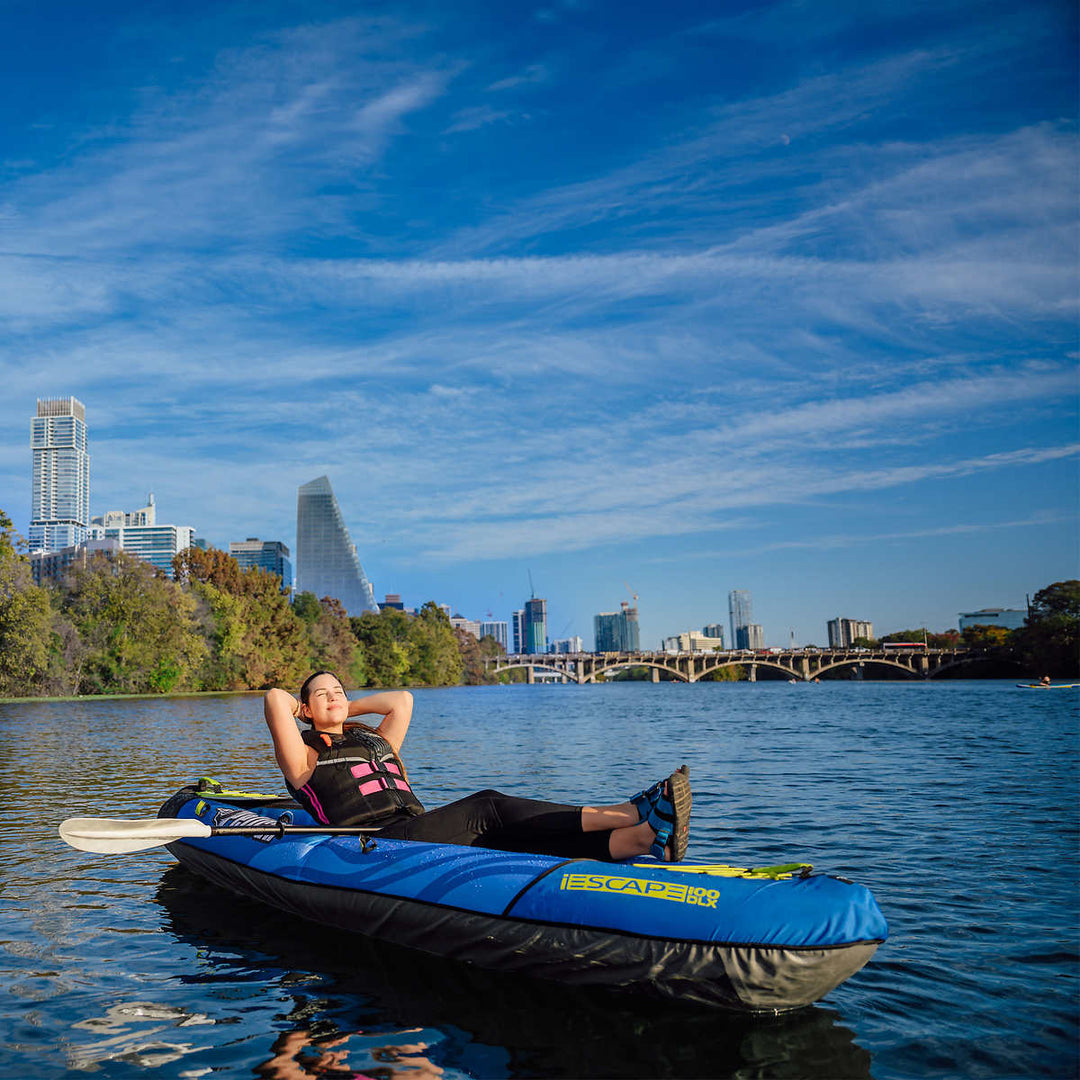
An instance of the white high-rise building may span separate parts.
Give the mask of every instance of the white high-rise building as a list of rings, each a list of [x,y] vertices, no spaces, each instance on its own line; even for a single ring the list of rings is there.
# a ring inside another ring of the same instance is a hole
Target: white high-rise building
[[[663,639],[662,644],[663,651],[671,653],[682,653],[686,652],[703,653],[708,653],[724,649],[724,640],[723,635],[712,636],[689,630]]]
[[[577,634],[565,639],[557,639],[550,642],[549,647],[550,654],[565,654],[574,655],[584,652],[583,639]]]
[[[508,625],[506,621],[496,620],[480,621],[480,638],[489,636],[493,637],[502,647],[506,652],[508,645]]]
[[[840,617],[827,622],[828,639],[830,648],[842,648],[851,646],[857,639],[873,639],[873,627],[872,622]]]
[[[56,551],[85,542],[88,536],[90,521],[90,460],[87,448],[87,434],[84,404],[74,397],[55,399],[38,399],[36,416],[31,419],[32,481],[31,519],[28,534],[30,551]]]
[[[471,620],[457,613],[449,617],[451,626],[455,629],[460,629],[469,634],[478,640],[482,636],[481,631],[481,623],[477,620]]]
[[[96,539],[104,538],[117,540],[124,552],[149,562],[168,576],[173,574],[173,558],[194,544],[196,530],[193,526],[159,525],[156,521],[156,507],[153,493],[149,493],[147,505],[132,511],[111,510],[91,520],[91,535]]]

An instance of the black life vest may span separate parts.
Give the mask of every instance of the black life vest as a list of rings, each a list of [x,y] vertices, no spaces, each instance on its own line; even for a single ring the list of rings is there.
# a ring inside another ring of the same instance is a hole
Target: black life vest
[[[422,815],[425,809],[411,790],[403,765],[388,742],[372,730],[362,726],[352,726],[340,735],[307,730],[301,733],[304,742],[320,752],[312,777],[298,790],[286,783],[290,794],[320,823],[336,825],[369,825],[397,817]]]

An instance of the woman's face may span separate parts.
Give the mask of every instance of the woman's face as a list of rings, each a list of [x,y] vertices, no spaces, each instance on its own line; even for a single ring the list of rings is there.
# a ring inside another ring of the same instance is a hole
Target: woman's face
[[[337,678],[329,674],[323,674],[316,677],[308,686],[308,701],[302,706],[315,729],[339,726],[348,716],[348,701],[344,690]]]

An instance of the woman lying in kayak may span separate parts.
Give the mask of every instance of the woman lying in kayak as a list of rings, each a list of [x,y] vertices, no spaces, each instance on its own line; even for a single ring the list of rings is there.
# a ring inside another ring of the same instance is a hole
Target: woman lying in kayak
[[[284,689],[272,689],[265,694],[264,710],[279,766],[293,798],[323,824],[376,826],[376,836],[620,862],[648,853],[673,862],[682,859],[687,848],[691,795],[686,766],[621,804],[600,807],[574,806],[522,799],[487,789],[427,812],[412,791],[398,754],[412,719],[413,698],[408,691],[388,691],[349,701],[337,676],[325,671],[311,674],[301,688],[299,701]],[[378,727],[348,721],[359,715],[381,715]],[[298,718],[312,727],[301,733],[294,720]]]

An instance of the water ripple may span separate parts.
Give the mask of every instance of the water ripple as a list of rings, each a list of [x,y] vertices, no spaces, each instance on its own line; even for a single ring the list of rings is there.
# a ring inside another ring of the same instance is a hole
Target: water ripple
[[[1072,695],[1024,695],[1009,683],[925,684],[520,686],[420,691],[407,756],[411,778],[431,806],[485,787],[574,803],[620,801],[686,761],[695,794],[691,858],[753,865],[800,860],[870,885],[890,922],[891,938],[869,965],[813,1009],[772,1021],[653,1008],[491,975],[320,930],[220,892],[178,869],[164,850],[106,859],[64,848],[54,829],[65,816],[149,816],[177,786],[203,774],[250,790],[280,791],[256,695],[0,705],[0,724],[21,755],[7,768],[8,797],[0,828],[0,970],[5,978],[0,1073],[44,1079],[86,1071],[109,1077],[235,1075],[333,1075],[335,1070],[405,1079],[523,1076],[985,1077],[1076,1074],[1080,943],[1077,932],[1077,708]]]

